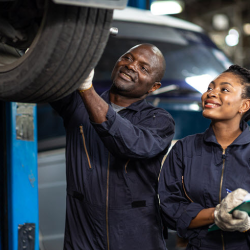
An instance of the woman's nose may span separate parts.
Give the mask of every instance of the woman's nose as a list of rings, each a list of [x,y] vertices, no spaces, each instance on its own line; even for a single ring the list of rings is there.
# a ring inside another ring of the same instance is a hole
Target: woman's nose
[[[217,91],[214,89],[210,91],[206,94],[211,97],[212,96],[218,96],[218,91]]]

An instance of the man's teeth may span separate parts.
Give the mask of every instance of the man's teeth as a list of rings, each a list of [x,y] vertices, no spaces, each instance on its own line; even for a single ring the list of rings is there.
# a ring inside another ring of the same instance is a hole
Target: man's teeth
[[[124,73],[121,73],[127,78],[132,79],[130,76]]]

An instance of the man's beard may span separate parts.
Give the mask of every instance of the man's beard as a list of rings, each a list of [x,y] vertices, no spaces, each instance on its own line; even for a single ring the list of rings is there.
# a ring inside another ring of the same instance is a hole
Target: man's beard
[[[130,92],[133,88],[133,86],[127,87],[129,86],[125,86],[125,84],[119,84],[118,82],[114,81],[113,82],[113,83],[111,87],[112,90],[114,90],[114,92],[121,93],[126,93]]]

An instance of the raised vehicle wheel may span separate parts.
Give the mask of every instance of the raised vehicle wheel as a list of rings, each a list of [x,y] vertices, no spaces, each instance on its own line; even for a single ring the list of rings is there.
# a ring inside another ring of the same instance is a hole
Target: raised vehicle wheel
[[[109,34],[112,18],[113,11],[110,10],[62,5],[58,5],[49,0],[42,8],[42,12],[39,19],[39,8],[32,6],[34,11],[26,12],[26,17],[30,14],[28,20],[29,26],[23,22],[17,22],[17,17],[13,18],[11,11],[5,12],[0,12],[0,22],[5,19],[10,25],[10,30],[14,28],[11,34],[16,34],[15,39],[10,39],[11,35],[3,29],[0,26],[0,100],[7,101],[38,103],[50,102],[62,98],[77,89],[79,85],[96,65],[105,47]],[[18,12],[19,16],[23,6],[18,6]],[[1,39],[6,33],[5,44]],[[31,5],[34,0],[22,1],[26,3],[30,1]]]

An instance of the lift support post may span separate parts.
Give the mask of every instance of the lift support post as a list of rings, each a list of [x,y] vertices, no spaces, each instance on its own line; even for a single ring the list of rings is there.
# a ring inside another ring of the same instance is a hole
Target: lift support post
[[[37,113],[35,104],[15,103],[0,102],[1,129],[0,146],[1,151],[0,155],[1,159],[0,168],[0,179],[1,183],[0,190],[0,217],[1,221],[0,234],[0,250],[39,250],[39,241],[38,192],[37,159]]]

